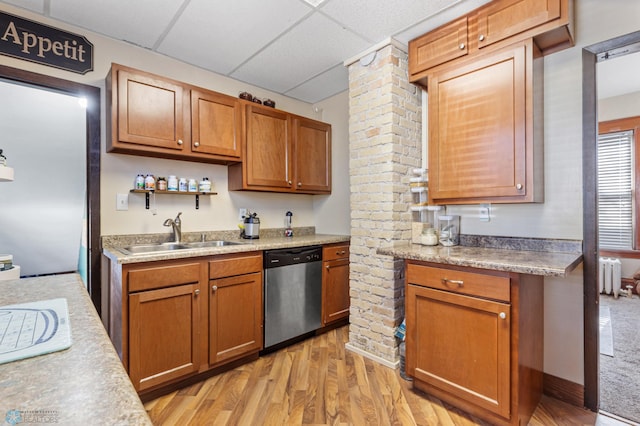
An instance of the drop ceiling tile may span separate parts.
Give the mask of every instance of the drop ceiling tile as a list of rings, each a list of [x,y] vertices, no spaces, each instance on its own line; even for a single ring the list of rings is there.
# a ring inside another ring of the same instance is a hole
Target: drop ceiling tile
[[[192,0],[159,47],[158,51],[192,64],[224,74],[230,72],[287,29],[313,10],[298,0],[256,0],[228,1]]]
[[[310,103],[316,103],[348,89],[348,69],[342,63],[327,71],[284,93],[287,96],[292,97]]]
[[[10,4],[42,14],[44,11],[44,0],[4,0],[0,3],[5,3]]]
[[[116,0],[102,1],[70,0],[58,1],[52,0],[50,7],[50,17],[66,22],[109,36],[115,39],[127,41],[151,49],[163,33],[181,7],[183,0]]]
[[[452,0],[353,0],[347,1],[331,0],[320,10],[332,18],[375,43],[403,30],[419,21],[427,18],[452,4]]]
[[[323,15],[315,13],[295,27],[231,74],[232,77],[262,87],[279,92],[284,92],[299,85],[318,74],[318,70],[325,70],[331,68],[340,63],[346,58],[353,56],[369,47],[370,43]]]

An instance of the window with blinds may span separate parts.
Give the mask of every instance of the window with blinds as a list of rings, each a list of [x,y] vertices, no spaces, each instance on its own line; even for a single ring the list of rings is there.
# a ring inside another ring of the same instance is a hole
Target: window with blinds
[[[635,250],[634,237],[634,229],[635,225],[634,216],[634,135],[633,131],[599,134],[597,154],[598,158],[598,226],[599,246],[603,248],[625,250]]]

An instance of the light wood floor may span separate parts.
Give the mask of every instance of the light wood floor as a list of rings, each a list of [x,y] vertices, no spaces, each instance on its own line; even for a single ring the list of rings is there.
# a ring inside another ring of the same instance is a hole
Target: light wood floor
[[[205,381],[146,403],[145,407],[155,425],[394,425],[487,425],[487,423],[472,417],[428,395],[412,390],[412,383],[402,379],[398,372],[345,349],[345,343],[348,339],[348,327],[345,326],[265,356],[255,361],[209,379]],[[590,412],[544,396],[530,423],[535,426],[574,425],[607,425],[622,424]]]

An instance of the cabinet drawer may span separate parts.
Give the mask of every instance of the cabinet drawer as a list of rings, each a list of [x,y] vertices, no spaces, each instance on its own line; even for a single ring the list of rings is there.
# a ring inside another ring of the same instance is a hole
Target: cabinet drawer
[[[338,259],[349,258],[350,250],[349,252],[350,244],[337,244],[335,245],[331,245],[323,246],[323,261],[326,261]]]
[[[407,283],[468,295],[509,302],[510,300],[510,278],[504,277],[440,268],[426,266],[408,263],[406,275]]]
[[[163,262],[163,266],[157,266],[132,270],[128,271],[129,292],[133,292],[160,288],[185,284],[195,283],[199,282],[201,266],[199,262],[185,263],[175,265],[167,264]]]
[[[209,278],[213,279],[238,275],[256,272],[260,272],[263,267],[262,252],[250,252],[252,253],[240,255],[233,254],[217,256],[214,260],[209,261]]]

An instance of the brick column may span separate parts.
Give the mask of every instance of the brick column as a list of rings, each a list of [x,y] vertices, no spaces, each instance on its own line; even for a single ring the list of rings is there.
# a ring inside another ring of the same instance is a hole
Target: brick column
[[[408,210],[412,200],[409,185],[412,169],[421,166],[421,90],[408,82],[408,56],[392,39],[390,44],[378,48],[373,62],[365,66],[359,60],[349,65],[349,124],[351,232],[350,283],[351,306],[348,348],[388,365],[397,365],[398,355],[394,332],[404,316],[403,263],[390,257],[377,255],[375,250],[399,240],[411,240],[411,214]]]

